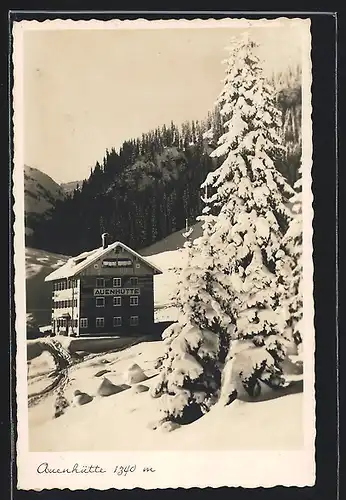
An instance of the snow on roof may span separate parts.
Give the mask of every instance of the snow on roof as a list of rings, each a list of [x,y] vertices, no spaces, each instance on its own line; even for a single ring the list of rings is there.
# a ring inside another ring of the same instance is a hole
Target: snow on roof
[[[45,279],[47,282],[75,276],[94,262],[119,246],[156,271],[156,274],[162,274],[162,270],[153,264],[148,260],[121,242],[114,242],[105,248],[101,247],[88,252],[84,252],[77,256],[71,258],[62,266],[48,275]]]

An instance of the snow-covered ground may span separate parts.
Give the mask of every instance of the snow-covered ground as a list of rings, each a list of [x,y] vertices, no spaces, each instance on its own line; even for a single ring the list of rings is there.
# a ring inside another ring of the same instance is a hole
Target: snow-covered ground
[[[65,413],[57,418],[53,418],[55,397],[49,396],[39,404],[29,409],[30,451],[55,451],[170,450],[292,450],[303,448],[302,424],[302,394],[293,394],[262,402],[246,402],[238,400],[227,406],[215,405],[209,413],[194,423],[168,432],[162,429],[153,430],[153,424],[160,418],[161,399],[153,399],[149,391],[139,392],[138,386],[150,387],[155,383],[157,371],[155,367],[157,358],[163,353],[163,342],[143,342],[119,353],[108,353],[75,366],[69,373],[70,381],[64,395],[72,402],[75,389],[86,393],[93,398],[91,402],[82,406],[68,407]],[[121,392],[105,397],[99,396],[98,391],[104,377],[114,384],[122,387]],[[138,364],[143,370],[148,379],[136,384],[131,384],[128,375],[128,370],[134,363]],[[41,359],[36,368],[47,368],[46,360]],[[101,376],[95,376],[102,370],[108,370]]]

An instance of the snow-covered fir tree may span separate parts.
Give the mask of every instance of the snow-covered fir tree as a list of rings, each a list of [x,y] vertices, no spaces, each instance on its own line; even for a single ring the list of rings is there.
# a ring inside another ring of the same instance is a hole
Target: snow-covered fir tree
[[[285,355],[285,326],[289,313],[285,306],[277,278],[277,265],[281,255],[280,251],[281,243],[292,217],[286,203],[294,192],[275,166],[275,162],[284,152],[280,135],[280,114],[275,104],[275,93],[264,76],[256,51],[256,44],[250,40],[248,34],[244,34],[230,49],[230,54],[226,62],[226,76],[223,89],[218,100],[224,120],[225,133],[218,140],[218,146],[211,156],[224,158],[220,168],[208,175],[204,185],[208,192],[208,206],[219,208],[214,229],[220,240],[226,242],[229,261],[227,268],[236,298],[233,313],[236,317],[233,345],[228,356],[230,363],[241,340],[249,340],[257,349],[253,351],[253,364],[239,374],[247,391],[251,394],[255,391],[258,378],[277,385],[281,380],[280,364]]]
[[[282,257],[280,261],[279,272],[279,281],[284,287],[285,291],[286,305],[289,312],[288,323],[289,335],[298,346],[302,343],[303,294],[302,293],[302,273],[303,275],[302,258],[303,231],[302,224],[302,184],[301,169],[300,167],[298,179],[294,185],[295,193],[290,200],[292,215],[293,217],[288,229],[282,241]]]
[[[188,254],[188,264],[181,274],[177,292],[177,300],[180,307],[180,314],[178,322],[170,326],[163,334],[166,351],[161,368],[158,382],[151,394],[155,397],[163,396],[163,419],[183,424],[192,422],[207,412],[217,400],[220,392],[222,372],[229,347],[233,321],[231,315],[231,289],[228,278],[224,272],[225,264],[218,253],[212,237],[212,220],[205,217],[202,236],[194,241],[185,243]]]
[[[275,105],[275,95],[263,76],[255,51],[256,45],[245,35],[230,48],[223,89],[217,102],[221,109],[225,131],[219,139],[218,146],[211,156],[223,159],[221,166],[208,175],[204,184],[206,205],[203,217],[203,236],[191,244],[187,269],[183,271],[178,296],[182,314],[178,322],[165,336],[168,347],[155,395],[164,395],[166,419],[188,423],[204,413],[220,396],[223,370],[233,359],[240,341],[248,340],[256,347],[250,367],[238,374],[249,393],[253,393],[258,378],[266,379],[272,384],[280,382],[280,364],[285,354],[285,340],[283,335],[288,313],[282,302],[276,275],[281,243],[290,221],[290,212],[286,205],[287,199],[294,193],[275,166],[275,161],[283,152],[279,133],[280,115]],[[229,388],[229,398],[235,391]]]

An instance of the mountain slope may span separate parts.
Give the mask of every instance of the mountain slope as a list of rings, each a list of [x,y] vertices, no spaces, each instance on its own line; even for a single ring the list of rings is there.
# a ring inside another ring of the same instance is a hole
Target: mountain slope
[[[185,228],[171,234],[165,238],[139,251],[144,256],[149,256],[157,254],[164,252],[174,251],[183,248],[186,239],[184,236]],[[191,226],[190,230],[192,230],[191,235],[191,239],[196,239],[202,235],[202,224],[203,223],[199,222]]]
[[[61,183],[60,186],[65,193],[68,194],[72,194],[75,188],[76,190],[77,186],[81,186],[83,182],[84,181],[80,181],[76,180],[78,181],[72,181],[64,183]]]
[[[36,222],[41,218],[46,216],[55,206],[57,200],[63,200],[65,196],[64,190],[49,176],[38,169],[25,165],[24,168],[24,180],[25,210],[26,234],[30,235]]]
[[[39,326],[50,324],[51,318],[51,284],[44,281],[45,277],[55,269],[61,266],[67,261],[68,257],[39,250],[30,248],[26,248],[26,301],[27,315],[30,314]]]
[[[209,157],[208,146],[202,139],[202,130],[198,141],[190,145],[155,145],[156,149],[149,154],[144,152],[138,153],[135,145],[131,154],[119,156],[115,151],[108,154],[102,167],[98,164],[87,180],[82,182],[80,189],[70,193],[63,202],[56,205],[51,218],[44,220],[37,226],[30,246],[54,252],[73,255],[97,246],[101,232],[108,232],[112,240],[119,240],[136,250],[144,248],[185,227],[185,219],[193,220],[201,212],[202,206],[200,187],[207,173],[215,167],[215,161]],[[112,162],[119,162],[116,170]]]

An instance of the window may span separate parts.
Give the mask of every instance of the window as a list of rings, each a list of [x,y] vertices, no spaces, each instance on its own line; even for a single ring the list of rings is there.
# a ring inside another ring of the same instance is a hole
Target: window
[[[96,320],[96,327],[99,328],[103,328],[104,326],[104,317],[97,317]]]
[[[113,326],[116,327],[122,326],[122,317],[113,317]]]
[[[113,306],[121,306],[122,304],[122,302],[121,297],[117,296],[115,297],[113,297]]]
[[[121,278],[113,278],[113,287],[121,287]]]
[[[68,306],[68,300],[65,300],[64,303],[64,307],[67,308]]]
[[[74,302],[74,307],[77,307],[77,299],[74,299],[73,304]]]
[[[66,320],[64,319],[58,319],[57,324],[58,327],[61,328],[66,328]]]
[[[80,327],[83,328],[87,328],[88,326],[88,318],[81,318],[80,321]]]
[[[96,287],[98,288],[102,288],[106,285],[104,283],[104,278],[96,278]]]
[[[96,300],[96,307],[105,307],[105,298],[103,297],[97,297]]]
[[[131,316],[130,319],[130,326],[137,326],[139,323],[139,317],[137,316]]]
[[[74,319],[73,321],[73,325],[76,329],[78,325],[78,320],[76,319]]]
[[[138,306],[138,296],[130,296],[130,306]]]
[[[131,286],[137,286],[138,284],[138,278],[136,277],[132,277],[131,276],[130,281]]]
[[[140,264],[138,261],[135,265],[135,266],[138,270],[140,268]]]

